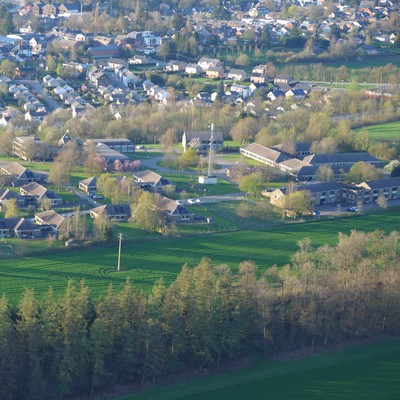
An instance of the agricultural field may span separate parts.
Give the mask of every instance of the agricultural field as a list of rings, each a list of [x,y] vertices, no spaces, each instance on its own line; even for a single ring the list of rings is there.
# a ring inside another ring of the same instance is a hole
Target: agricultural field
[[[353,130],[356,134],[362,132],[366,131],[369,135],[369,139],[375,141],[393,141],[400,142],[400,121],[392,122],[367,126]]]
[[[293,359],[260,361],[256,366],[249,369],[217,374],[211,376],[146,391],[130,396],[121,397],[113,400],[188,400],[196,399],[221,400],[257,400],[264,397],[276,400],[309,400],[316,399],[339,400],[392,400],[397,398],[400,391],[400,339],[394,339],[376,343],[360,345],[309,356]]]
[[[314,245],[336,244],[338,232],[348,233],[356,226],[358,230],[369,231],[379,229],[389,232],[398,228],[400,221],[400,208],[391,208],[386,210],[356,216],[302,223],[289,223],[256,230],[223,231],[215,233],[196,235],[178,238],[156,238],[137,231],[134,239],[124,241],[122,247],[121,272],[116,272],[118,243],[109,246],[86,250],[69,250],[68,252],[11,259],[0,258],[0,295],[5,294],[13,304],[17,302],[24,287],[34,288],[38,296],[44,295],[51,286],[57,294],[63,293],[69,278],[78,281],[84,279],[90,288],[92,295],[96,297],[103,293],[110,283],[118,288],[129,278],[138,288],[148,291],[156,280],[162,276],[167,285],[173,281],[183,265],[195,266],[204,257],[208,257],[216,264],[227,264],[236,269],[239,263],[245,260],[253,260],[258,265],[260,273],[275,264],[281,266],[289,262],[290,258],[297,248],[297,241],[309,237]],[[8,251],[5,246],[4,252]]]

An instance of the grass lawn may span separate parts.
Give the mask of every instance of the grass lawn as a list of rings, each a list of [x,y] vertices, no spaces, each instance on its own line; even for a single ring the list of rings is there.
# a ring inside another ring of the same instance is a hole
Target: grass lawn
[[[249,369],[215,374],[205,377],[145,391],[131,396],[120,397],[114,400],[188,400],[196,399],[219,400],[256,400],[266,398],[277,400],[309,400],[316,399],[339,400],[392,400],[398,398],[400,391],[400,339],[393,339],[376,343],[364,344],[304,357],[285,360],[270,360],[259,362],[256,366]]]
[[[199,235],[179,238],[168,238],[148,241],[148,234],[137,231],[136,241],[124,241],[122,248],[122,272],[115,272],[118,246],[116,241],[112,246],[86,250],[73,250],[63,253],[13,259],[0,258],[0,296],[4,293],[8,296],[11,302],[17,302],[24,286],[35,288],[38,295],[44,294],[51,285],[57,294],[64,291],[68,279],[85,280],[91,289],[91,293],[96,296],[104,292],[110,283],[118,287],[129,277],[140,289],[149,290],[157,278],[163,277],[166,283],[170,284],[185,263],[194,266],[205,256],[211,258],[215,264],[224,263],[236,268],[242,260],[252,260],[257,263],[260,272],[275,264],[281,266],[289,262],[291,255],[297,250],[297,242],[305,237],[310,237],[314,245],[336,244],[338,232],[348,233],[353,229],[368,231],[379,229],[390,231],[397,229],[400,222],[400,208],[392,208],[384,211],[361,215],[306,223],[292,223],[255,230],[246,230]],[[45,242],[35,242],[40,247],[46,246]],[[125,232],[128,237],[130,232]]]
[[[354,130],[355,133],[359,133],[363,131],[367,131],[369,135],[370,140],[398,141],[400,141],[400,121],[391,122],[367,126],[360,128]]]

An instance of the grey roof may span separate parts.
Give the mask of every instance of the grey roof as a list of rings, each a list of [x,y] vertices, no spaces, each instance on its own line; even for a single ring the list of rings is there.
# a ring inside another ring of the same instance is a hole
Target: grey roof
[[[309,152],[312,145],[312,142],[310,141],[302,141],[300,142],[294,142],[296,152]],[[288,144],[287,142],[284,142],[271,147],[274,149],[288,153],[288,152],[287,148]]]
[[[80,181],[83,185],[90,186],[96,186],[97,182],[97,177],[90,177]]]
[[[0,221],[0,229],[5,230],[3,229],[7,229],[12,230],[17,224],[20,221],[21,217],[17,217],[15,218],[1,218]]]
[[[356,152],[354,153],[341,153],[319,154],[315,154],[305,157],[303,161],[313,164],[325,164],[346,163],[350,163],[365,162],[369,163],[372,162],[377,163],[381,161],[367,152]]]
[[[212,131],[209,130],[205,131],[189,131],[185,132],[186,140],[189,143],[192,139],[197,138],[201,141],[206,141],[211,139],[211,132]],[[218,131],[214,131],[213,135],[214,139],[214,141],[216,140],[221,141],[223,140],[223,136],[222,132]]]
[[[20,218],[20,219],[13,229],[16,231],[30,231],[35,230],[37,231],[41,229],[31,221],[27,219],[23,218]]]
[[[361,183],[360,185],[364,185],[368,186],[370,189],[380,189],[392,187],[396,186],[400,186],[400,177],[393,177],[395,178],[380,179],[376,180],[372,180]]]
[[[157,173],[150,170],[146,170],[144,171],[140,171],[134,174],[134,177],[139,178],[142,182],[156,184],[159,182],[162,177],[158,174]]]
[[[129,204],[109,204],[105,205],[102,205],[97,207],[91,210],[96,214],[100,214],[103,213],[107,216],[110,217],[118,215],[123,215],[130,216],[131,214],[131,209]]]
[[[35,215],[35,217],[36,217],[42,221],[42,223],[53,226],[57,228],[61,226],[64,222],[66,218],[53,210],[49,210]]]
[[[15,193],[6,188],[4,189],[0,189],[0,201],[4,201],[6,200],[18,198],[18,195]]]
[[[112,138],[107,139],[105,138],[101,138],[99,139],[89,139],[89,141],[96,143],[101,143],[109,146],[110,145],[133,145],[133,143],[131,140],[124,138],[120,139]]]
[[[312,193],[317,193],[325,191],[339,190],[342,188],[341,187],[338,183],[334,182],[323,182],[321,183],[313,183],[297,186],[296,191],[309,191]],[[276,189],[281,191],[282,193],[286,194],[286,189],[288,188],[282,188],[280,189]]]
[[[251,143],[246,146],[240,149],[245,149],[245,150],[277,163],[279,163],[287,160],[289,158],[288,157],[279,151],[273,149],[256,143]]]
[[[113,149],[102,143],[99,143],[96,147],[97,152],[100,157],[104,157],[108,162],[112,162],[118,159],[118,160],[122,161],[129,160],[129,157],[128,157],[121,153]]]
[[[28,193],[28,195],[34,196],[41,197],[47,192],[47,188],[35,182],[32,182],[21,187],[20,189],[22,189]]]
[[[299,170],[300,168],[305,167],[310,167],[314,168],[315,171],[316,167],[299,159],[294,158],[292,159],[286,160],[280,163],[282,165],[289,168],[293,171]]]

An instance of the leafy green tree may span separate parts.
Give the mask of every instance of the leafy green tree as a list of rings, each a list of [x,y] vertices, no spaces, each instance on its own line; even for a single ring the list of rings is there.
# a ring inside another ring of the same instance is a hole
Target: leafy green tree
[[[19,209],[17,201],[17,199],[10,199],[5,202],[5,209],[6,209],[5,213],[5,217],[8,218],[13,218],[18,216],[19,214]]]
[[[179,13],[175,13],[172,19],[172,24],[176,31],[179,31],[186,26],[186,23],[187,21],[185,16]]]
[[[142,228],[149,231],[155,231],[160,227],[161,221],[162,216],[158,207],[157,203],[158,197],[151,193],[144,191],[139,197],[137,205],[132,205],[132,217],[135,222]]]
[[[178,160],[179,166],[183,169],[187,169],[188,167],[195,166],[197,162],[197,155],[196,150],[190,147],[181,155],[181,156]]]
[[[14,28],[13,19],[11,14],[8,10],[4,10],[4,6],[2,9],[0,20],[0,34],[4,36],[5,36],[13,32]]]
[[[285,209],[291,212],[295,216],[300,215],[307,215],[311,213],[313,209],[313,206],[310,192],[305,190],[306,191],[296,191],[293,193],[288,195],[286,199]]]
[[[252,174],[244,176],[240,179],[239,186],[240,190],[252,195],[259,195],[261,192],[263,184],[263,179],[262,174],[258,173],[252,173]]]
[[[363,162],[358,162],[351,167],[345,179],[349,182],[354,182],[359,183],[363,181],[378,179],[383,175],[377,168],[370,164]]]

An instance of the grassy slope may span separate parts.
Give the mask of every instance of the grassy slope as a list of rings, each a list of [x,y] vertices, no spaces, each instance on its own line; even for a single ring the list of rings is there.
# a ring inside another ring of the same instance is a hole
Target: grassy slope
[[[24,286],[35,288],[37,294],[44,294],[51,285],[58,294],[64,291],[68,279],[80,280],[84,279],[90,287],[93,295],[98,296],[111,283],[118,287],[128,278],[141,288],[148,290],[159,277],[163,277],[167,284],[171,283],[185,262],[194,267],[205,256],[209,257],[216,263],[226,263],[235,268],[242,260],[254,260],[262,271],[274,264],[283,265],[289,261],[291,256],[297,249],[296,242],[305,237],[310,237],[314,245],[331,244],[336,242],[338,232],[349,232],[354,228],[367,231],[378,229],[390,231],[398,228],[400,220],[399,207],[383,212],[349,218],[277,226],[255,231],[222,232],[217,234],[132,243],[127,241],[123,244],[122,257],[122,269],[120,273],[115,272],[117,257],[117,242],[112,247],[15,259],[0,259],[0,295],[6,293],[11,302],[16,302]]]
[[[372,140],[398,141],[400,140],[400,121],[395,121],[397,122],[392,122],[380,124],[373,125],[360,128],[354,130],[354,132],[358,133],[366,130],[369,134],[369,138]]]
[[[256,400],[264,398],[269,398],[275,400],[304,400],[321,399],[344,400],[367,400],[371,399],[390,400],[398,398],[400,391],[400,339],[371,344],[361,345],[342,350],[329,352],[302,358],[281,361],[271,360],[263,362],[251,369],[220,374],[187,382],[147,391],[131,396],[120,398],[118,400],[170,400],[174,399],[187,400],[197,399],[218,400]]]

